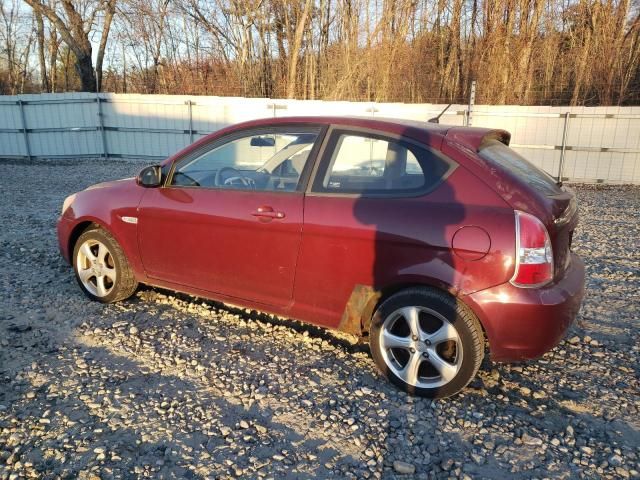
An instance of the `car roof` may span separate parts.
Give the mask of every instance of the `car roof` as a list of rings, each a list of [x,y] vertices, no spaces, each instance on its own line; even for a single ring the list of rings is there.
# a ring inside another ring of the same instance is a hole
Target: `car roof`
[[[273,122],[284,123],[310,123],[343,124],[360,123],[364,122],[369,124],[382,126],[392,124],[409,126],[431,130],[446,130],[449,126],[429,122],[399,118],[385,117],[361,116],[352,115],[340,116],[309,115],[307,116],[293,116],[269,117],[256,120],[254,121],[269,123]]]
[[[281,125],[289,125],[296,124],[331,125],[376,130],[384,133],[388,133],[411,138],[438,147],[446,133],[451,126],[411,120],[364,116],[292,116],[288,117],[267,117],[229,126],[228,131],[232,131],[250,128],[256,128]]]
[[[247,129],[283,125],[331,125],[376,130],[382,133],[389,133],[410,138],[439,149],[445,136],[476,150],[485,136],[493,132],[499,132],[507,139],[505,143],[508,144],[508,136],[507,132],[484,128],[453,126],[405,119],[363,116],[290,116],[288,117],[267,117],[230,125],[204,137],[168,158],[164,163],[169,163],[178,157],[195,150],[208,142],[227,134]]]
[[[488,128],[459,126],[433,123],[422,121],[394,118],[363,116],[293,116],[289,117],[276,117],[264,118],[233,125],[230,129],[234,130],[254,127],[258,128],[276,125],[307,124],[319,124],[370,129],[391,133],[401,136],[409,137],[434,146],[439,146],[445,136],[454,141],[475,150],[481,145],[482,141],[488,137],[496,138],[508,145],[510,137],[509,133],[503,130]]]
[[[282,117],[270,117],[253,120],[236,125],[239,126],[251,126],[289,124],[329,124],[351,126],[365,128],[370,128],[380,130],[394,130],[400,127],[421,130],[432,133],[438,133],[443,136],[451,126],[447,125],[443,125],[421,121],[383,117],[359,116],[286,116]]]

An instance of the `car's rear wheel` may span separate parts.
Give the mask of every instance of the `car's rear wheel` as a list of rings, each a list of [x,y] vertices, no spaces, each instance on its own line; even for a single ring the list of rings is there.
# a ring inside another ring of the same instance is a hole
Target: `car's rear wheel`
[[[82,232],[75,245],[73,254],[75,275],[79,285],[87,296],[94,300],[105,303],[111,303],[123,300],[129,297],[136,291],[138,284],[133,273],[121,248],[114,238],[105,230],[96,227]]]
[[[370,345],[373,358],[382,373],[393,383],[409,393],[432,398],[448,397],[462,390],[477,373],[484,355],[483,333],[477,318],[464,304],[445,292],[426,288],[411,288],[394,294],[380,304],[371,320]]]

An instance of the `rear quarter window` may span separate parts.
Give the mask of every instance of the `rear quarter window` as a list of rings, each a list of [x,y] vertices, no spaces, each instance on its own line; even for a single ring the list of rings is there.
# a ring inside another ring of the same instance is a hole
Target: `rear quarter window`
[[[508,146],[496,140],[490,140],[483,143],[479,151],[479,156],[488,162],[492,165],[508,172],[524,181],[537,191],[545,195],[555,195],[563,193],[561,189],[553,178],[545,172],[534,165]]]
[[[407,141],[373,133],[336,130],[332,135],[313,188],[314,192],[392,196],[421,195],[437,187],[455,167],[454,163],[440,154]]]

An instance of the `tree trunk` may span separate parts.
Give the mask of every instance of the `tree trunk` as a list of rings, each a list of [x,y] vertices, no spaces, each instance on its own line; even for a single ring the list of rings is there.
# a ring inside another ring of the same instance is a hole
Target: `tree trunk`
[[[305,0],[305,5],[297,24],[295,32],[293,44],[290,46],[289,55],[289,64],[287,88],[287,98],[291,99],[295,97],[295,86],[297,70],[297,66],[301,48],[304,30],[311,4],[311,0]]]
[[[460,31],[461,24],[462,0],[454,0],[453,5],[450,27],[447,35],[448,37],[446,50],[447,54],[447,58],[445,62],[440,96],[445,98],[450,101],[453,101],[455,94],[458,90],[460,77],[459,76],[461,56],[460,42],[461,30]]]
[[[57,35],[57,31],[54,25],[50,27],[49,52],[50,61],[49,66],[49,77],[50,89],[51,93],[55,93],[57,86],[57,61],[59,49],[60,44]]]
[[[24,94],[25,83],[28,71],[27,66],[29,62],[31,47],[33,41],[33,37],[29,35],[28,39],[27,44],[24,50],[24,55],[23,53],[22,57],[25,61],[21,62],[22,68],[20,68],[20,93]]]
[[[571,99],[571,106],[577,106],[581,98],[582,89],[588,66],[588,60],[591,46],[592,34],[597,16],[596,10],[597,8],[597,4],[593,6],[593,10],[585,8],[585,12],[589,14],[589,23],[585,29],[582,45],[582,49],[580,53],[575,71],[575,78],[573,91]]]
[[[115,10],[116,5],[115,0],[112,0],[107,3],[106,8],[103,28],[98,49],[96,61],[96,71],[97,91],[102,91],[102,74],[104,54]]]
[[[41,87],[44,92],[48,92],[50,90],[47,72],[45,53],[45,46],[44,23],[41,12],[35,10],[36,29],[37,35],[38,51],[41,79]]]
[[[81,90],[85,92],[96,92],[96,79],[95,74],[92,63],[91,55],[84,55],[76,58],[75,68],[80,78],[81,84]]]

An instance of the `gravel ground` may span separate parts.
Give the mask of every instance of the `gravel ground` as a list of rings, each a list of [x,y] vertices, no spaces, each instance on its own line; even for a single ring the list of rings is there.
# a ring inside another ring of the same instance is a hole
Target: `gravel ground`
[[[231,309],[215,303],[146,288],[126,302],[107,306],[87,301],[76,284],[71,270],[58,255],[54,226],[64,196],[99,181],[131,175],[141,167],[135,163],[85,161],[25,163],[1,161],[0,180],[5,200],[0,207],[0,416],[0,478],[264,478],[385,478],[414,476],[420,478],[640,478],[640,345],[637,332],[640,313],[640,187],[577,186],[583,222],[573,242],[588,266],[588,291],[580,317],[566,340],[540,360],[518,365],[484,364],[477,380],[460,395],[442,402],[411,398],[381,380],[366,349],[352,338],[249,311]]]

